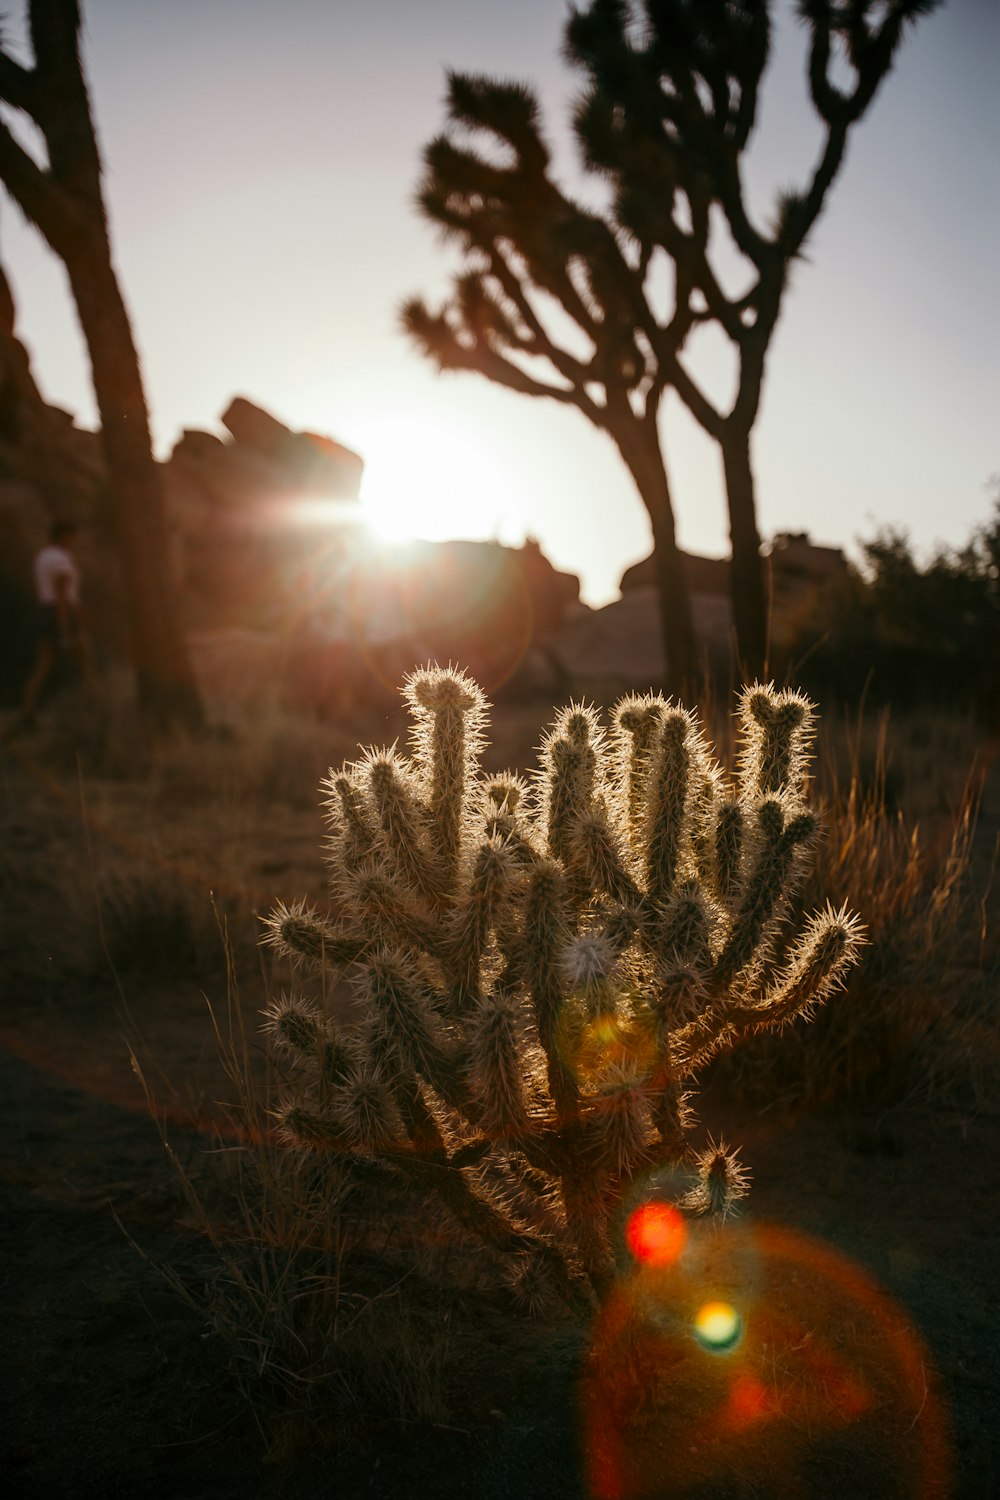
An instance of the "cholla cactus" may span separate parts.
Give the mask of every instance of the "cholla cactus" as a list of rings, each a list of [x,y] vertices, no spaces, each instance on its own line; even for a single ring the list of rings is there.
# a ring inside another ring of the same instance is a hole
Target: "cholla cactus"
[[[281,905],[269,917],[268,940],[282,953],[312,970],[353,972],[359,995],[358,1021],[337,1026],[310,1002],[284,996],[269,1010],[271,1040],[295,1060],[292,1094],[280,1110],[283,1137],[301,1147],[382,1161],[437,1195],[466,1232],[510,1257],[511,1274],[532,1306],[543,1304],[542,1285],[569,1297],[588,1285],[602,1292],[614,1272],[621,1213],[667,1165],[680,1212],[725,1215],[745,1189],[745,1171],[726,1146],[690,1150],[686,1086],[713,1054],[745,1035],[805,1016],[840,983],[863,941],[855,916],[828,908],[792,935],[784,918],[818,830],[805,798],[814,709],[798,694],[755,684],[740,699],[741,755],[732,781],[716,765],[695,715],[657,696],[627,698],[617,706],[609,734],[589,707],[569,706],[546,735],[534,786],[513,775],[485,777],[479,765],[487,705],[478,687],[460,671],[434,668],[415,672],[404,689],[413,716],[412,755],[387,750],[365,754],[326,781],[332,915]]]

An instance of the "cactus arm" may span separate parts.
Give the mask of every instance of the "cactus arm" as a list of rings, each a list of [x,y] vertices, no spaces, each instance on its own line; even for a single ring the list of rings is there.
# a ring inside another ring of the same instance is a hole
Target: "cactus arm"
[[[634,695],[620,701],[614,713],[616,765],[614,778],[629,843],[636,848],[641,840],[646,812],[648,783],[652,769],[658,730],[668,705],[661,697],[652,695],[640,697]]]
[[[573,865],[582,867],[588,884],[594,891],[606,894],[621,907],[637,907],[641,901],[641,892],[628,873],[623,849],[619,845],[609,822],[606,809],[599,802],[586,814],[577,820],[570,842],[570,852]]]
[[[412,1180],[435,1194],[458,1223],[486,1245],[502,1254],[528,1254],[538,1256],[547,1268],[560,1295],[572,1307],[586,1301],[586,1289],[571,1275],[564,1259],[555,1246],[543,1237],[515,1223],[495,1204],[473,1189],[464,1171],[403,1152],[389,1152],[389,1159],[405,1170]]]
[[[415,760],[422,774],[438,873],[437,905],[446,906],[457,886],[467,811],[467,795],[474,780],[483,739],[482,730],[486,701],[476,684],[465,675],[449,670],[431,668],[414,673],[407,681],[405,693],[413,713]]]
[[[714,833],[714,858],[713,883],[717,897],[724,906],[731,907],[737,900],[741,884],[741,862],[745,839],[745,816],[743,808],[737,800],[724,802],[718,809]]]
[[[667,904],[678,872],[690,785],[691,755],[689,740],[691,725],[687,712],[672,708],[664,714],[660,726],[654,764],[649,783],[649,822],[646,837],[645,878],[649,909]]]
[[[757,683],[746,689],[741,697],[739,715],[743,743],[740,772],[744,798],[785,797],[797,799],[803,794],[808,764],[807,748],[813,736],[814,706],[805,696],[791,691],[777,692],[772,685],[765,687]]]
[[[560,959],[568,936],[565,879],[557,863],[541,860],[530,878],[525,898],[521,967],[533,1010],[538,1036],[545,1056],[548,1087],[558,1120],[568,1126],[579,1117],[579,1087],[560,1050],[559,1023],[564,997]]]
[[[717,992],[728,988],[739,974],[759,959],[759,950],[790,892],[794,858],[797,850],[811,841],[816,833],[816,818],[810,813],[801,813],[785,826],[783,808],[779,802],[767,801],[762,804],[758,813],[758,843],[730,934],[714,966],[712,980]]]
[[[262,941],[282,956],[315,970],[348,965],[362,958],[369,943],[362,932],[329,922],[303,901],[289,906],[279,901],[264,921],[265,930]]]
[[[865,941],[859,921],[844,908],[836,911],[829,907],[810,918],[804,930],[793,944],[784,966],[762,998],[756,1016],[756,1024],[770,1027],[783,1024],[797,1016],[804,1015],[841,985],[847,972],[857,961],[859,952]]]
[[[324,809],[329,831],[327,842],[327,859],[335,882],[342,871],[349,875],[373,857],[378,841],[377,831],[365,793],[356,778],[357,767],[345,767],[341,772],[325,778],[321,786],[325,792]]]
[[[512,900],[520,871],[517,851],[503,838],[490,836],[481,845],[472,859],[456,900],[449,926],[448,942],[451,972],[454,980],[454,1003],[459,1014],[463,1014],[482,999],[481,964],[491,933],[502,927],[507,910]]]
[[[370,798],[378,819],[381,836],[381,845],[402,881],[424,904],[432,902],[441,882],[435,859],[428,845],[426,819],[412,782],[392,750],[371,754],[365,767]]]
[[[376,941],[389,948],[400,946],[430,953],[436,957],[443,957],[446,949],[445,936],[440,926],[420,903],[387,872],[384,866],[373,862],[356,872],[351,903],[348,908],[354,926],[367,930]]]
[[[523,1060],[519,1037],[518,1007],[511,997],[502,995],[489,995],[479,1003],[470,1019],[467,1047],[467,1076],[470,1087],[480,1106],[479,1125],[486,1133],[503,1140],[516,1140],[528,1126],[523,1084]]]

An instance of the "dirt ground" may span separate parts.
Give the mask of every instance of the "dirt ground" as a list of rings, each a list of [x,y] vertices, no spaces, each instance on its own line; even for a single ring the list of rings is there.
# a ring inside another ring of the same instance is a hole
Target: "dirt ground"
[[[184,1305],[156,1268],[167,1265],[193,1287],[209,1265],[129,1059],[128,1042],[137,1042],[169,1118],[170,1145],[193,1172],[215,1141],[198,1126],[222,1088],[202,993],[218,994],[224,980],[122,982],[126,1001],[86,954],[61,952],[68,913],[42,903],[54,860],[85,886],[94,835],[81,808],[14,756],[2,765],[6,953],[0,1019],[0,1222],[2,1461],[6,1493],[25,1497],[308,1500],[325,1495],[543,1497],[848,1497],[981,1500],[1000,1495],[1000,1343],[996,1330],[996,1205],[1000,1198],[1000,1111],[991,1097],[837,1107],[798,1116],[739,1107],[713,1087],[697,1103],[705,1124],[740,1145],[754,1182],[740,1227],[692,1247],[691,1288],[636,1274],[593,1321],[494,1319],[458,1293],[440,1316],[475,1323],[447,1374],[454,1400],[447,1421],[390,1423],[374,1413],[328,1451],[267,1463],[263,1439],[206,1320]],[[684,1322],[685,1299],[713,1290],[739,1308],[742,1330],[733,1348],[701,1348]],[[288,840],[281,858],[256,874],[287,896],[309,885],[313,820],[287,811]]]

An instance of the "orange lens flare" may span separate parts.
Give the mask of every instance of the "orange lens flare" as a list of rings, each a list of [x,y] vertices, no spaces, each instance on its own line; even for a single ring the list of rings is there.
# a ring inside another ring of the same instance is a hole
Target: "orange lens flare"
[[[687,1236],[687,1226],[681,1213],[672,1205],[661,1202],[647,1202],[631,1213],[625,1227],[625,1242],[633,1257],[642,1264],[657,1267],[665,1267],[675,1263],[683,1251]]]
[[[624,1062],[632,1062],[640,1071],[648,1071],[656,1062],[656,1041],[649,1026],[635,1018],[623,1019],[612,1013],[600,1014],[587,1022],[577,1034],[566,1035],[561,1044],[569,1062],[580,1079],[586,1083],[596,1083],[606,1071]]]

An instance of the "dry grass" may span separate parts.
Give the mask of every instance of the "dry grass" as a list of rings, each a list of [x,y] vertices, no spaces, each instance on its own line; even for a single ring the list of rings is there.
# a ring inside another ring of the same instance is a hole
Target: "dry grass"
[[[246,1033],[235,972],[230,962],[225,1019],[210,1010],[217,1048],[229,1085],[230,1101],[215,1120],[214,1145],[197,1169],[177,1156],[161,1126],[162,1141],[184,1192],[190,1224],[203,1236],[208,1250],[197,1283],[160,1268],[181,1299],[203,1318],[211,1335],[225,1346],[236,1382],[253,1413],[273,1459],[291,1457],[300,1447],[337,1443],[355,1423],[372,1418],[440,1422],[447,1414],[446,1376],[451,1340],[450,1316],[427,1298],[417,1269],[400,1269],[393,1258],[373,1254],[373,1243],[384,1240],[386,1212],[374,1204],[370,1163],[288,1150],[266,1105],[282,1088],[262,1051]],[[147,1085],[149,1109],[159,1119],[156,1103]]]
[[[205,1269],[198,1286],[174,1278],[175,1287],[228,1349],[233,1369],[277,1456],[318,1437],[333,1439],[368,1413],[441,1422],[451,1409],[446,1370],[456,1351],[440,1288],[498,1286],[501,1270],[465,1254],[453,1229],[439,1221],[430,1236],[419,1225],[427,1205],[401,1201],[394,1185],[367,1180],[364,1160],[349,1168],[291,1152],[277,1140],[266,1104],[281,1092],[254,1034],[246,1035],[234,969],[256,966],[254,913],[290,886],[321,898],[316,788],[326,768],[353,754],[359,738],[393,739],[397,724],[326,726],[273,710],[235,722],[215,737],[152,746],[118,710],[89,741],[55,733],[11,766],[5,792],[22,819],[25,848],[0,860],[0,880],[11,952],[31,933],[49,935],[59,911],[58,955],[75,964],[89,951],[92,973],[112,961],[134,999],[154,976],[185,993],[228,966],[227,997],[215,1032],[232,1098],[211,1157],[197,1169],[176,1160],[191,1217],[206,1239]],[[718,1065],[727,1083],[755,1100],[810,1104],[863,1094],[876,1099],[963,1094],[982,1100],[999,1057],[994,958],[986,942],[995,836],[1000,814],[981,735],[965,721],[923,717],[907,721],[820,719],[817,785],[826,828],[803,907],[851,899],[868,925],[870,945],[847,990],[830,1001],[814,1022],[753,1043]],[[490,765],[532,766],[540,716],[537,705],[505,706],[498,714]],[[228,920],[232,945],[226,958],[216,913]],[[52,807],[63,821],[52,834]]]
[[[924,717],[894,723],[885,713],[871,720],[821,725],[818,776],[824,833],[812,872],[796,904],[809,909],[830,898],[835,904],[851,896],[866,923],[869,943],[844,992],[832,998],[808,1027],[793,1027],[776,1037],[757,1039],[720,1064],[720,1072],[753,1098],[785,1105],[825,1103],[858,1095],[886,1102],[905,1097],[983,1101],[1000,1065],[1000,1035],[996,1012],[997,954],[989,946],[989,919],[996,851],[996,813],[990,802],[989,747],[970,722]]]
[[[0,870],[6,888],[8,945],[16,949],[20,934],[49,933],[53,907],[61,912],[60,950],[72,969],[96,975],[112,966],[133,981],[145,977],[182,983],[210,978],[224,967],[217,920],[224,917],[239,964],[255,967],[256,918],[289,883],[322,899],[323,877],[315,849],[320,826],[317,789],[326,768],[354,755],[359,740],[395,738],[403,720],[326,724],[271,706],[230,712],[228,723],[210,735],[151,744],[133,718],[123,691],[110,691],[102,720],[57,719],[38,743],[17,751],[41,802],[61,799],[62,812],[79,824],[76,847],[46,845]],[[825,832],[802,906],[852,900],[868,925],[870,946],[846,993],[833,999],[813,1024],[747,1045],[724,1069],[754,1096],[814,1102],[856,1093],[940,1095],[971,1083],[980,1096],[997,1053],[995,1007],[991,1005],[995,958],[985,940],[1000,797],[990,778],[990,744],[972,722],[953,716],[839,718],[821,713],[816,778]],[[534,704],[505,704],[495,715],[488,767],[533,767],[540,715]],[[702,709],[724,754],[728,707],[717,697]],[[21,812],[22,790],[10,790]]]

